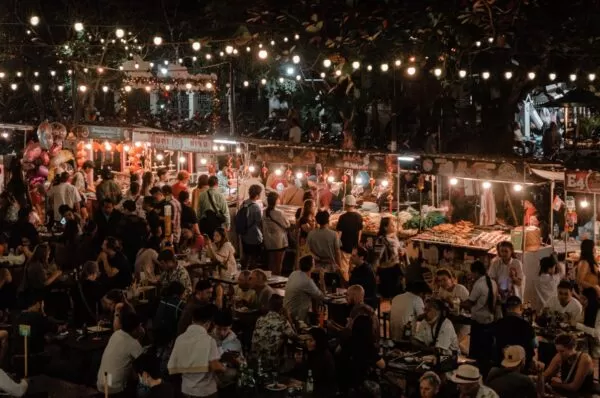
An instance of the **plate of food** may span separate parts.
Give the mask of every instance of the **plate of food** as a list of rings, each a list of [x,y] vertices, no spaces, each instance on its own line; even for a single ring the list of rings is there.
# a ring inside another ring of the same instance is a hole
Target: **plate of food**
[[[284,384],[278,383],[274,383],[266,386],[266,390],[267,389],[271,391],[283,391],[288,387]]]
[[[91,326],[87,328],[88,332],[93,333],[100,333],[109,331],[110,329],[108,328],[97,325],[98,326]]]

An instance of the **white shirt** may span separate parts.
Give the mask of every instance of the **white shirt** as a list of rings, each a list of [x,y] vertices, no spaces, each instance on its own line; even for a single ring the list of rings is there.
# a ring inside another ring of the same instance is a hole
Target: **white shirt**
[[[491,263],[488,272],[489,277],[496,281],[499,289],[502,291],[509,291],[509,295],[515,295],[519,297],[522,297],[521,287],[513,286],[509,273],[510,268],[515,268],[519,278],[523,279],[523,267],[521,261],[514,258],[506,265],[500,257],[495,257]]]
[[[139,342],[129,334],[121,330],[117,330],[112,335],[103,353],[99,370],[97,376],[97,390],[104,393],[104,374],[108,372],[108,392],[111,394],[122,392],[125,388],[132,371],[132,363],[138,356],[142,354],[143,350]]]
[[[16,383],[0,368],[0,395],[8,394],[10,396],[20,397],[24,395],[27,391],[28,385],[27,381],[23,379],[20,383]]]
[[[406,292],[397,296],[392,300],[390,314],[390,334],[393,340],[402,340],[403,336],[404,326],[409,322],[416,322],[416,318],[420,315],[424,313],[424,303],[422,298],[410,292]]]
[[[471,309],[472,320],[482,324],[488,324],[494,321],[494,312],[490,311],[488,307],[488,298],[489,290],[486,281],[486,277],[482,275],[474,284],[471,292],[469,298],[474,304]],[[492,293],[495,297],[497,294],[497,283],[492,279],[491,282],[493,292]]]
[[[582,311],[582,306],[580,302],[576,299],[572,297],[567,305],[563,307],[559,301],[557,296],[553,296],[548,302],[546,308],[550,311],[568,315],[571,321],[578,321]]]
[[[557,297],[557,287],[561,280],[562,275],[557,273],[553,275],[547,274],[543,274],[538,276],[538,278],[534,281],[534,285],[535,293],[533,307],[536,311],[539,311],[546,307],[547,307],[548,303],[553,297]]]
[[[67,205],[72,208],[81,201],[81,197],[77,189],[72,185],[67,182],[61,183],[51,188],[49,194],[52,200],[54,215],[54,221],[60,221],[62,217],[59,212],[59,207],[62,205]]]
[[[477,394],[475,398],[499,398],[499,396],[495,391],[488,387],[484,385],[480,385],[480,387]]]
[[[441,349],[446,354],[450,354],[453,352],[458,352],[459,348],[457,335],[451,321],[445,318],[441,325],[437,340],[434,341],[434,336],[437,325],[434,325],[433,330],[429,322],[425,321],[420,322],[417,331],[414,338],[429,347],[433,347]]]
[[[154,271],[157,261],[158,257],[158,253],[154,249],[148,248],[143,248],[138,251],[135,262],[135,274],[136,278],[141,279],[140,273],[144,272],[144,279],[154,279],[156,276]]]
[[[301,137],[302,133],[300,128],[299,126],[295,126],[289,129],[289,141],[293,143],[300,143],[301,141]]]
[[[260,202],[266,203],[266,192],[264,184],[257,178],[252,177],[243,181],[240,185],[238,195],[239,202],[240,204],[249,199],[248,191],[251,185],[258,185],[262,188],[260,196]]]
[[[294,319],[301,320],[307,323],[308,313],[314,299],[320,300],[323,298],[323,294],[316,285],[312,279],[303,272],[299,270],[291,272],[285,287],[284,306],[289,312]]]
[[[461,300],[461,302],[466,300],[469,298],[469,294],[468,289],[464,286],[460,284],[455,284],[451,291],[441,288],[438,291],[438,296],[442,299],[453,299],[457,298]]]

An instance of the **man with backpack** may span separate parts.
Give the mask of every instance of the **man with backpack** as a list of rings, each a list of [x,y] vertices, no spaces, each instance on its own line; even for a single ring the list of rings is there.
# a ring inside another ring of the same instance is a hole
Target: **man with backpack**
[[[229,210],[226,199],[220,192],[218,186],[218,178],[215,176],[211,176],[208,180],[208,185],[209,189],[200,193],[199,200],[199,224],[201,232],[207,235],[212,239],[215,229],[219,227],[230,228],[230,217]]]
[[[261,228],[262,224],[262,212],[259,204],[260,198],[263,188],[259,185],[251,185],[248,191],[249,198],[243,202],[236,216],[235,222],[236,232],[242,242],[243,253],[242,254],[241,264],[244,269],[254,269],[261,254],[261,250],[263,241],[263,236]]]

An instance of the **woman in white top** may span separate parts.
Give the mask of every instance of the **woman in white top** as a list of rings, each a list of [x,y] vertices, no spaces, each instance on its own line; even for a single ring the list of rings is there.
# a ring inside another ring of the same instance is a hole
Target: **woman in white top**
[[[274,275],[280,275],[286,248],[288,247],[288,239],[287,232],[290,224],[281,211],[275,207],[280,196],[275,192],[270,192],[267,196],[267,207],[264,211],[264,215],[262,221],[264,245],[267,255],[268,263],[271,270]]]
[[[215,230],[212,241],[209,240],[207,247],[207,254],[210,258],[219,263],[224,272],[221,272],[221,276],[231,278],[237,271],[237,263],[235,257],[235,249],[229,241],[227,234],[223,228],[220,227]]]
[[[378,259],[377,270],[376,270],[379,280],[378,290],[382,297],[387,298],[392,298],[399,293],[402,282],[402,278],[401,259],[404,255],[404,246],[398,239],[395,219],[391,217],[383,217],[380,222],[380,226],[376,246],[376,255]]]
[[[547,307],[550,299],[557,296],[557,289],[558,285],[565,274],[564,267],[557,263],[553,257],[551,256],[540,259],[540,269],[538,277],[534,282],[535,295],[534,297],[533,308],[538,312]]]
[[[494,258],[491,263],[488,272],[489,277],[496,281],[502,301],[513,295],[522,298],[523,294],[523,267],[521,262],[514,257],[514,248],[511,242],[503,241],[497,245],[498,257]]]
[[[451,321],[447,319],[448,311],[446,305],[442,300],[434,299],[429,299],[425,306],[425,317],[424,321],[420,322],[418,329],[414,337],[414,343],[418,346],[424,346],[426,350],[432,350],[430,351],[440,350],[443,355],[450,355],[454,352],[458,352],[459,348],[457,336]]]

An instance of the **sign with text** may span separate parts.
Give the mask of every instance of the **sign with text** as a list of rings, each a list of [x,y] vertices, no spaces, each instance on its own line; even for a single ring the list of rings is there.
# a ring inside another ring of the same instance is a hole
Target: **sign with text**
[[[523,181],[523,167],[522,163],[514,162],[477,160],[436,157],[423,157],[421,164],[422,171],[428,174],[450,177],[463,178],[484,179],[511,182]]]
[[[125,139],[125,130],[119,127],[101,126],[86,126],[89,132],[89,138],[99,139],[103,139],[117,141],[121,141]]]
[[[155,148],[159,150],[165,150],[204,153],[211,152],[213,144],[210,138],[194,136],[183,136],[166,134],[154,133],[134,132],[131,139],[135,142],[148,142]]]
[[[571,192],[592,193],[596,193],[600,194],[600,172],[576,171],[566,171],[565,174],[565,190]]]
[[[186,152],[190,152],[201,153],[211,152],[213,144],[211,139],[206,138],[202,137],[195,137],[182,137],[181,144],[181,150]]]

